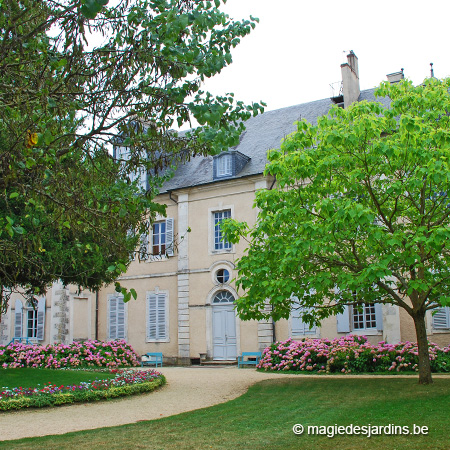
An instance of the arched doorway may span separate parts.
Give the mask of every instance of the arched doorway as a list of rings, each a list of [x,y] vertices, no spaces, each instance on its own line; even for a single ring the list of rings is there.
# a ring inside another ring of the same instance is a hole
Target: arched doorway
[[[237,352],[236,345],[237,341],[236,334],[236,320],[234,308],[234,297],[229,291],[221,290],[214,295],[212,302],[212,319],[213,341],[213,360],[235,360],[237,357]]]

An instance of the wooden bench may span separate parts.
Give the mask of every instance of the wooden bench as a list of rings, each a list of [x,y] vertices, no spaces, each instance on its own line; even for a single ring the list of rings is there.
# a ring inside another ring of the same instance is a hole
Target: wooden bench
[[[159,367],[158,366],[162,367],[163,365],[163,354],[160,352],[150,352],[148,353],[147,353],[141,357],[141,368],[145,365],[155,365],[155,367]],[[145,360],[143,359],[146,358]]]
[[[238,368],[240,368],[246,365],[252,365],[256,366],[259,362],[262,356],[261,352],[242,352],[242,356],[238,356]]]

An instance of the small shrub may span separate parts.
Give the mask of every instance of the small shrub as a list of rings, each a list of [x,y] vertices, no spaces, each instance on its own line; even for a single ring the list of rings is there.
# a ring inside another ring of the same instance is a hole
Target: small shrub
[[[333,340],[325,339],[313,339],[307,338],[300,341],[295,341],[291,339],[273,344],[264,350],[263,356],[257,368],[266,370],[281,371],[291,370],[296,371],[303,371],[321,373],[351,373],[396,371],[418,371],[418,353],[417,344],[409,342],[395,344],[388,344],[382,341],[376,345],[370,344],[365,336],[354,336],[350,335]],[[450,372],[450,347],[441,348],[430,342],[429,347],[431,368],[433,372]]]

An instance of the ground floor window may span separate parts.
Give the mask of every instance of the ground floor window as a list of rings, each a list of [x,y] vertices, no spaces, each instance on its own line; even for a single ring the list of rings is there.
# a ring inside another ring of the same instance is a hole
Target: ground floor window
[[[377,324],[376,319],[375,303],[368,303],[370,304],[361,305],[361,307],[353,307],[353,329],[358,330],[376,328]]]

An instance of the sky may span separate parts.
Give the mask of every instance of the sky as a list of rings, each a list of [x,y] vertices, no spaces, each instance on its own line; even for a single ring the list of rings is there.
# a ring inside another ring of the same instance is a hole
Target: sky
[[[229,0],[221,9],[235,19],[247,18],[251,15],[260,19],[260,23],[233,51],[233,63],[219,74],[205,83],[203,88],[218,96],[233,91],[236,98],[247,103],[263,100],[267,103],[266,111],[330,97],[330,84],[341,80],[340,65],[346,61],[346,55],[352,49],[358,58],[361,90],[374,87],[386,79],[386,75],[404,69],[405,76],[417,84],[430,75],[430,62],[434,63],[434,75],[439,78],[450,77],[448,21],[450,10],[449,0],[408,1],[328,0]]]

